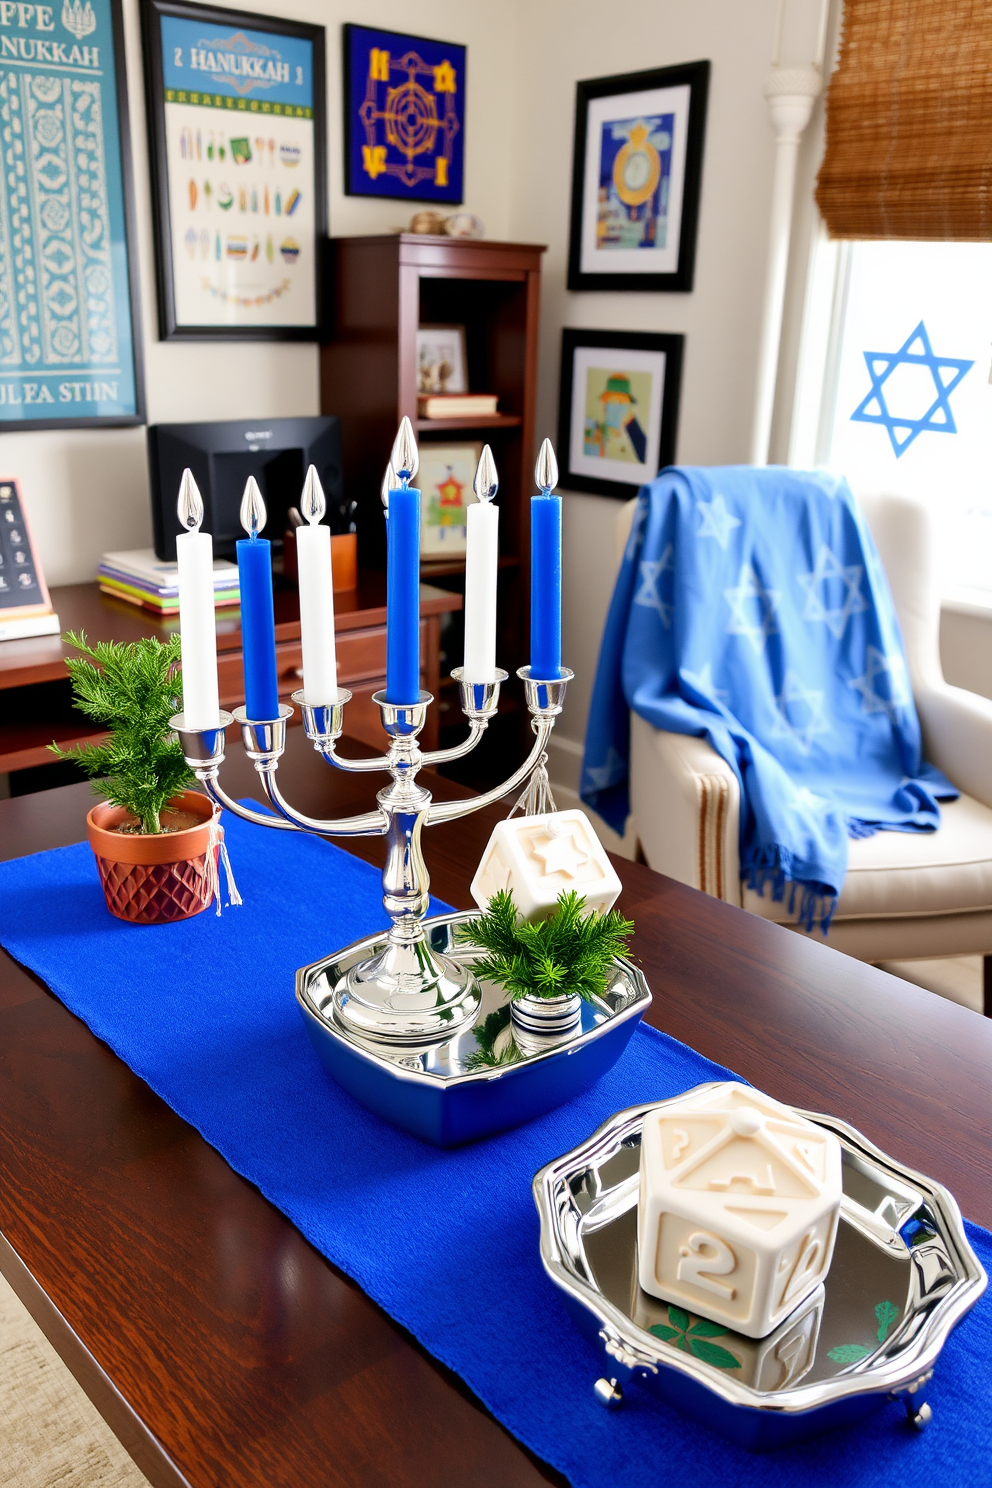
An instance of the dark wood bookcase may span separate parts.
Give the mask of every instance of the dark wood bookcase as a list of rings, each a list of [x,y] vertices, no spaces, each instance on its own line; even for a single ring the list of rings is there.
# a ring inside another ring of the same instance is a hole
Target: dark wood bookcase
[[[455,435],[490,442],[499,472],[500,539],[499,662],[511,672],[526,661],[529,542],[529,499],[533,492],[539,303],[542,246],[402,234],[326,240],[323,289],[326,323],[320,354],[321,412],[340,416],[345,487],[358,504],[359,562],[372,569],[385,566],[385,532],[380,496],[382,478],[400,419],[409,416],[420,441],[450,441]],[[498,394],[498,413],[490,418],[429,420],[417,419],[417,328],[432,324],[465,325],[469,391]],[[422,564],[422,579],[458,592],[464,588],[464,561],[450,560]],[[442,637],[442,673],[461,662],[461,616],[454,612]],[[462,722],[450,682],[441,677],[441,728]],[[514,707],[516,686],[504,690],[507,709]]]

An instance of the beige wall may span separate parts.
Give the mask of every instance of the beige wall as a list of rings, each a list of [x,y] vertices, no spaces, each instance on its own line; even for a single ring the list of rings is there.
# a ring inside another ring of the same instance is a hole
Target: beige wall
[[[525,45],[520,48],[522,86],[510,226],[516,236],[547,243],[541,349],[540,434],[556,435],[561,327],[683,332],[686,338],[677,458],[686,463],[718,464],[747,460],[767,245],[774,147],[762,86],[770,67],[777,0],[630,0],[606,14],[597,0],[544,0],[526,11]],[[689,294],[569,293],[565,288],[575,85],[577,80],[709,58],[711,73],[694,292]],[[564,617],[565,661],[577,672],[554,743],[552,774],[557,784],[575,787],[601,630],[612,589],[612,526],[620,504],[609,499],[572,494],[565,499]],[[818,8],[814,0],[787,0],[782,61],[810,61]]]
[[[137,0],[124,0],[148,421],[310,415],[319,411],[317,348],[313,344],[243,343],[164,343],[157,340],[150,192]],[[92,578],[103,550],[151,544],[144,428],[4,434],[0,436],[0,474],[19,478],[47,581],[56,584]],[[413,7],[398,0],[376,0],[375,24],[467,43],[469,52],[466,182],[468,206],[483,218],[491,237],[507,235],[512,176],[505,134],[513,113],[516,4],[420,0]],[[363,18],[363,8],[342,0],[266,0],[257,9],[323,24],[327,29],[329,209],[331,231],[337,235],[387,231],[410,220],[411,208],[400,203],[349,198],[343,195],[341,100],[341,23]]]

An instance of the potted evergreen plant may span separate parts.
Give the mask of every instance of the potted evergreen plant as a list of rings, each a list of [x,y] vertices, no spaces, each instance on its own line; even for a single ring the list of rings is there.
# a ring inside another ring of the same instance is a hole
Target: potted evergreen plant
[[[109,910],[118,918],[137,924],[159,924],[188,918],[204,910],[219,891],[216,859],[223,835],[217,806],[205,795],[187,788],[193,779],[179,743],[169,729],[169,718],[178,711],[181,686],[179,636],[164,642],[148,637],[132,643],[98,642],[91,647],[83,634],[70,633],[63,639],[82,655],[67,660],[76,708],[109,730],[106,741],[63,749],[54,743],[48,748],[62,760],[73,760],[96,782],[95,789],[106,799],[87,813],[87,828]]]
[[[561,1039],[579,1027],[583,999],[590,1002],[603,993],[613,958],[623,953],[635,926],[615,911],[604,914],[587,911],[585,899],[574,891],[560,894],[554,913],[536,924],[523,920],[508,889],[494,894],[484,914],[465,924],[460,938],[482,948],[485,954],[470,963],[474,975],[503,987],[510,995],[509,1020],[493,1014],[480,1031],[485,1035],[479,1041],[487,1063],[512,1062],[512,1051],[494,1041],[501,1027],[512,1026],[516,1043],[525,1052],[536,1052],[544,1041]],[[494,1058],[488,1058],[487,1043],[493,1045]]]

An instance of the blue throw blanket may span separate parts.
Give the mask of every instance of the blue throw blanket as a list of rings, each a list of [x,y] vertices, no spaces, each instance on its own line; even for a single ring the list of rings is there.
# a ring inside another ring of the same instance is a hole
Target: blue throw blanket
[[[629,709],[661,730],[704,737],[735,772],[741,787],[740,856],[742,877],[760,892],[770,883],[775,900],[801,889],[800,922],[827,930],[847,869],[848,839],[884,830],[934,830],[939,822],[938,800],[956,797],[954,786],[922,759],[920,730],[892,598],[872,538],[846,481],[827,474],[745,467],[685,468],[668,469],[642,490],[606,624],[590,711],[581,784],[581,797],[621,833],[628,814]]]

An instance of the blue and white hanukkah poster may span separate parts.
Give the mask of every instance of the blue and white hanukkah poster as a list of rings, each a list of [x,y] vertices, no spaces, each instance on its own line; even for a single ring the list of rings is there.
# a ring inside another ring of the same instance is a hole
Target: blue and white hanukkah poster
[[[305,37],[161,14],[164,110],[175,327],[224,327],[234,329],[313,327],[316,321],[316,197],[314,43]]]
[[[0,4],[0,307],[0,427],[28,423],[135,422],[141,415],[131,301],[121,138],[118,117],[118,68],[112,0],[56,0],[50,4]]]
[[[466,64],[466,46],[353,25],[344,27],[346,74],[346,194],[456,204],[463,201]]]

